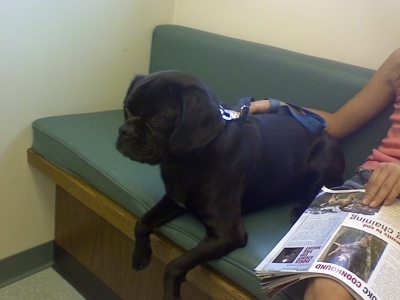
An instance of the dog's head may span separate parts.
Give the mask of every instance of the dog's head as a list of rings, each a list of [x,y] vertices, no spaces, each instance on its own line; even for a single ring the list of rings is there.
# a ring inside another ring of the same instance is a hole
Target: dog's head
[[[119,135],[116,146],[121,153],[136,161],[152,164],[159,163],[169,156],[182,156],[202,148],[213,140],[221,131],[225,124],[220,115],[219,104],[213,93],[202,81],[191,75],[174,71],[162,71],[145,76],[140,75],[135,78],[129,87],[124,102],[125,121],[119,130]]]

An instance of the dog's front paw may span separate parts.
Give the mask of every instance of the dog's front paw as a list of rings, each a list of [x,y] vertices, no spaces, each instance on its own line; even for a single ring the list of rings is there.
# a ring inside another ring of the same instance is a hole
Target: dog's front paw
[[[145,247],[136,247],[132,255],[132,268],[137,271],[145,269],[150,263],[152,253],[151,248]]]

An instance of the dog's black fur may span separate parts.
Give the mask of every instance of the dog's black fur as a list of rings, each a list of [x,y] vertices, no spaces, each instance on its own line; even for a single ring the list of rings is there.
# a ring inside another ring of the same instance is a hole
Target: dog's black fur
[[[173,261],[167,266],[164,276],[164,299],[178,299],[180,294],[180,285],[188,271],[197,265],[225,255],[235,249],[246,245],[247,234],[240,215],[274,204],[301,198],[305,206],[311,201],[322,186],[339,184],[344,166],[344,160],[339,144],[324,132],[317,136],[310,133],[292,117],[284,114],[267,114],[249,115],[244,123],[237,121],[226,121],[221,118],[218,100],[213,93],[202,81],[191,75],[173,71],[165,71],[143,76],[137,76],[129,87],[124,103],[125,123],[120,127],[117,148],[124,155],[134,160],[154,165],[159,164],[166,191],[162,199],[138,220],[135,229],[136,246],[133,255],[133,268],[139,270],[145,268],[150,262],[152,252],[149,237],[155,228],[190,210],[205,226],[206,236],[196,247]]]

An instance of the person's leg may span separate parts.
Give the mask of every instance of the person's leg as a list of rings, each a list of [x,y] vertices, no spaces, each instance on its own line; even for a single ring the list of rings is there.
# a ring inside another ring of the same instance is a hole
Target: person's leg
[[[345,300],[349,299],[354,300],[354,297],[341,285],[338,282],[328,278],[322,277],[309,279],[304,296],[304,300]],[[365,185],[372,173],[372,170],[359,169],[355,175],[348,180],[346,180],[342,186],[333,188],[338,190],[355,189],[363,189]]]
[[[343,190],[360,189],[364,189],[367,182],[373,171],[365,169],[359,168],[356,173],[353,177],[345,181],[342,186],[340,186],[332,188],[332,190]]]
[[[337,282],[332,279],[321,277],[317,277],[319,278],[314,278],[310,279],[306,290],[304,296],[304,300],[354,300],[355,298],[341,285]]]

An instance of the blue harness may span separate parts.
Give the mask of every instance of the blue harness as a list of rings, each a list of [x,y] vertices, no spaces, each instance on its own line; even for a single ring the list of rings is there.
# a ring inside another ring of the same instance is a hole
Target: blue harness
[[[319,115],[311,111],[298,106],[294,105],[290,103],[285,103],[288,105],[281,106],[279,101],[275,99],[267,98],[270,102],[270,108],[268,113],[275,113],[280,112],[289,115],[293,117],[303,126],[309,131],[315,135],[320,134],[322,130],[326,127],[326,120]],[[236,106],[234,110],[229,110],[224,108],[220,105],[220,110],[221,116],[224,120],[229,121],[238,120],[242,123],[244,123],[249,112],[250,103],[254,101],[254,98],[250,97],[240,98],[238,106]],[[293,108],[297,109],[300,113],[300,114],[296,112]]]

